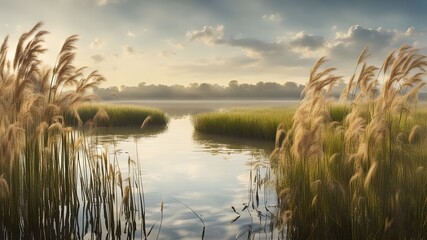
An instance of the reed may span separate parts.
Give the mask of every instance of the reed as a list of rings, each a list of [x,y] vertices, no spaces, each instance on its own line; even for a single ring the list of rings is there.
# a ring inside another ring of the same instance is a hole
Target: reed
[[[358,60],[355,71],[342,95],[343,106],[338,111],[346,113],[344,118],[333,116],[338,113],[332,109],[326,89],[330,87],[340,78],[333,75],[334,68],[321,69],[327,60],[321,58],[311,70],[309,82],[306,86],[304,98],[295,113],[292,128],[286,129],[286,137],[277,140],[274,160],[280,161],[276,170],[280,223],[289,239],[390,239],[422,239],[427,237],[427,210],[426,206],[427,192],[427,177],[426,166],[427,152],[424,147],[427,142],[427,113],[419,110],[417,98],[419,89],[424,85],[423,79],[427,64],[426,57],[410,46],[403,46],[398,50],[390,53],[381,67],[370,66],[367,62],[368,50],[364,50]],[[330,121],[334,118],[341,121]]]
[[[48,32],[41,29],[43,23],[39,23],[19,38],[13,59],[9,60],[8,37],[4,41],[0,48],[0,239],[80,239],[87,235],[99,238],[103,236],[121,238],[123,230],[121,223],[124,214],[128,237],[135,236],[135,213],[140,212],[134,201],[127,200],[142,195],[141,191],[136,187],[137,181],[123,180],[116,158],[109,159],[106,152],[95,149],[96,138],[68,126],[65,117],[72,116],[78,120],[78,126],[82,126],[83,122],[78,112],[79,105],[95,98],[91,93],[91,89],[105,79],[95,71],[87,73],[86,68],[76,68],[73,64],[77,35],[67,38],[60,51],[55,65],[51,68],[41,61],[40,57],[46,50],[43,46],[45,36]],[[91,120],[95,122],[108,116],[102,112],[98,112]],[[119,200],[123,203],[124,213],[116,211]],[[137,168],[128,171],[140,174]],[[127,194],[123,197],[123,188]]]

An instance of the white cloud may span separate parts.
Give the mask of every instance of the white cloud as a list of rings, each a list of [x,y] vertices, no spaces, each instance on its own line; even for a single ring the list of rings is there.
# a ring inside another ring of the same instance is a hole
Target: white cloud
[[[368,60],[370,64],[380,66],[389,52],[399,48],[404,44],[416,46],[422,48],[425,44],[420,43],[419,40],[422,33],[418,32],[412,27],[403,30],[395,29],[389,29],[382,27],[374,28],[370,28],[359,25],[353,25],[346,31],[339,31],[335,32],[335,37],[325,42],[323,49],[323,53],[330,59],[333,64],[339,64],[339,68],[348,72],[354,67],[355,62],[363,49],[367,46],[371,55],[371,56]]]
[[[298,33],[297,33],[290,42],[291,45],[295,47],[305,48],[311,50],[315,50],[320,48],[324,46],[325,40],[322,36],[316,36],[311,34],[307,34],[302,31]]]
[[[359,25],[354,25],[349,28],[347,32],[342,33],[338,33],[336,40],[337,41],[348,43],[359,43],[363,42],[366,43],[370,42],[376,45],[388,45],[393,38],[397,32],[394,30],[389,30],[379,27],[377,29],[367,28],[363,27]]]
[[[405,33],[406,36],[413,36],[415,32],[415,28],[413,27],[409,27]]]
[[[130,31],[129,32],[128,30],[126,35],[130,37],[135,37],[136,36],[134,32]]]
[[[255,69],[261,67],[272,69],[276,67],[283,67],[287,69],[297,69],[310,67],[318,57],[326,55],[331,60],[332,64],[338,64],[340,69],[344,70],[344,73],[354,66],[354,62],[357,57],[365,46],[369,46],[373,55],[374,65],[386,55],[390,50],[398,48],[405,43],[410,44],[415,42],[416,38],[420,33],[416,32],[414,28],[411,27],[403,31],[394,29],[378,28],[375,29],[363,27],[359,25],[352,26],[346,31],[338,31],[334,30],[336,36],[328,39],[321,35],[315,35],[306,33],[302,31],[297,33],[290,37],[277,37],[275,41],[268,41],[255,38],[231,38],[225,37],[225,28],[222,24],[217,26],[206,26],[197,30],[188,31],[185,39],[182,45],[189,46],[191,42],[199,41],[209,46],[215,46],[220,45],[242,50],[242,54],[234,57],[226,57],[224,63],[207,63],[197,67],[198,71],[210,67],[217,69],[224,66],[234,66],[249,69]]]
[[[200,30],[187,31],[186,36],[186,40],[180,45],[185,46],[192,42],[196,40],[200,40],[207,45],[214,45],[217,41],[222,39],[224,35],[224,26],[222,25],[217,25],[216,27],[210,26],[205,26]]]
[[[259,62],[259,64],[282,66],[300,66],[306,62],[306,59],[303,59],[301,55],[291,51],[291,46],[287,42],[280,40],[273,42],[268,42],[253,38],[224,38],[224,25],[218,25],[215,27],[209,26],[205,26],[200,30],[187,31],[186,40],[180,45],[188,46],[189,43],[198,40],[209,46],[218,45],[226,45],[232,47],[240,48],[245,55],[245,57]]]
[[[101,49],[105,44],[106,43],[102,40],[98,38],[96,38],[90,43],[90,47],[93,49]]]
[[[388,29],[381,27],[375,29],[371,28],[367,28],[359,25],[354,25],[349,28],[347,32],[336,32],[335,37],[328,45],[333,55],[347,57],[351,56],[355,57],[364,47],[368,46],[371,50],[376,52],[385,53],[393,49],[398,48],[403,44],[410,44],[414,42],[414,35],[416,35],[415,29],[411,27],[404,31],[393,29]]]
[[[274,22],[281,22],[282,20],[282,18],[280,14],[279,13],[276,13],[268,15],[264,15],[263,14],[262,19],[267,20]]]

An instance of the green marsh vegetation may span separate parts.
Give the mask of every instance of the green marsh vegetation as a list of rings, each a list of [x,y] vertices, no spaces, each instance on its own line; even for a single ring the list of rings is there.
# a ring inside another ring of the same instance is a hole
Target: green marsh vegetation
[[[290,108],[271,108],[267,109],[263,108],[256,109],[256,108],[242,108],[238,109],[233,109],[229,111],[197,114],[192,120],[195,129],[200,132],[242,137],[262,139],[273,141],[275,140],[277,127],[281,124],[286,128],[290,128],[292,124],[292,118],[294,110]]]
[[[41,29],[42,24],[38,23],[32,29],[21,36],[17,44],[13,59],[9,60],[8,37],[4,40],[0,49],[0,239],[79,239],[88,235],[94,237],[119,238],[123,233],[129,237],[134,237],[137,228],[141,231],[141,235],[145,237],[151,233],[145,223],[145,206],[138,160],[128,159],[128,176],[123,176],[117,162],[117,157],[109,158],[106,151],[95,147],[96,139],[90,135],[69,127],[66,118],[70,116],[78,120],[78,129],[84,124],[77,111],[80,104],[92,100],[91,89],[105,79],[95,71],[85,74],[85,68],[76,68],[73,64],[77,35],[67,38],[61,49],[53,67],[46,66],[39,57],[47,50],[43,46],[45,35],[49,33]],[[92,117],[93,127],[108,116],[101,110]]]
[[[77,111],[81,121],[86,122],[94,118],[95,115],[101,110],[105,111],[109,118],[102,121],[99,121],[98,126],[101,127],[140,127],[143,122],[150,116],[150,120],[146,122],[148,126],[149,125],[166,126],[168,119],[165,113],[158,109],[145,107],[134,105],[121,105],[89,104],[84,104],[78,107]]]
[[[327,90],[341,78],[334,75],[335,68],[321,69],[326,61],[323,57],[311,69],[309,81],[304,90],[304,96],[293,117],[293,123],[291,129],[279,128],[274,157],[279,163],[276,171],[279,217],[279,222],[289,239],[422,239],[427,237],[427,167],[426,130],[427,113],[419,110],[417,98],[419,89],[424,85],[425,68],[427,64],[426,57],[410,46],[403,46],[399,49],[390,53],[380,68],[367,64],[368,50],[364,50],[358,60],[354,73],[342,95],[343,106],[341,110],[346,113],[342,121],[331,121],[331,103]]]
[[[271,141],[275,141],[276,137],[277,129],[290,129],[292,126],[292,119],[296,110],[296,107],[285,107],[281,108],[242,108],[232,109],[228,111],[205,113],[195,115],[192,120],[195,128],[199,132],[248,138],[259,139]],[[345,106],[340,104],[332,104],[330,107],[330,116],[333,121],[341,121],[347,113]]]

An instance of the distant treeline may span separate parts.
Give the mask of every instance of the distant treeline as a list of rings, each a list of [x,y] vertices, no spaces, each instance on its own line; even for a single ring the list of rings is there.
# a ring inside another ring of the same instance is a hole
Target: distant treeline
[[[122,100],[145,99],[299,99],[304,86],[293,82],[287,82],[283,84],[272,82],[259,82],[256,84],[239,84],[235,79],[226,86],[222,86],[217,84],[203,83],[200,84],[194,83],[187,86],[179,85],[146,85],[145,83],[141,83],[137,86],[128,86],[101,88],[94,89],[94,93],[99,96],[102,100]]]
[[[255,84],[248,84],[244,83],[240,84],[235,80],[231,80],[227,86],[222,86],[217,84],[203,83],[193,83],[187,86],[179,85],[148,85],[141,83],[136,86],[128,86],[100,88],[98,87],[94,88],[94,93],[102,100],[127,100],[150,99],[190,99],[188,100],[197,99],[300,99],[302,90],[304,89],[304,85],[293,82],[286,82],[282,84],[275,82],[259,82]],[[332,89],[332,95],[338,98],[342,90],[346,87],[345,83],[341,82]],[[420,92],[418,98],[423,101],[427,100],[427,92]]]

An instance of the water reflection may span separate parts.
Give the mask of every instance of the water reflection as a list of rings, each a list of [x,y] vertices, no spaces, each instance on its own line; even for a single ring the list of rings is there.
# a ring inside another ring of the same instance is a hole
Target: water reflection
[[[98,136],[102,136],[102,140],[108,140],[113,137],[116,139],[121,139],[125,140],[131,138],[137,138],[139,139],[145,137],[154,137],[166,131],[167,130],[167,126],[152,126],[142,129],[138,128],[118,127],[99,127],[97,128],[92,130],[91,135],[96,137]]]
[[[261,141],[194,133],[189,115],[171,119],[167,128],[159,129],[124,129],[98,128],[80,142],[76,141],[75,145],[82,144],[82,149],[72,154],[81,156],[81,160],[76,163],[76,197],[70,198],[72,208],[57,202],[52,203],[44,200],[45,206],[56,215],[44,215],[49,222],[42,221],[38,218],[31,218],[31,224],[26,223],[10,224],[0,219],[19,233],[22,226],[30,226],[38,231],[40,224],[44,226],[39,236],[45,236],[50,239],[62,239],[119,238],[141,239],[150,233],[149,239],[155,239],[158,233],[160,239],[200,239],[203,234],[203,227],[206,226],[205,239],[280,239],[284,237],[275,225],[277,221],[276,208],[277,198],[273,182],[275,177],[272,173],[268,157],[273,147],[273,143]],[[3,228],[0,233],[0,238],[6,238],[8,229]],[[56,198],[63,198],[63,194],[56,194]],[[86,145],[95,146],[87,149]],[[54,229],[51,234],[48,229]]]
[[[212,154],[216,154],[223,153],[228,154],[232,152],[237,153],[241,153],[245,151],[252,151],[256,155],[260,155],[267,159],[269,153],[271,153],[274,149],[274,143],[267,141],[260,140],[254,139],[241,138],[229,136],[225,136],[214,134],[210,134],[193,131],[193,140],[202,146],[202,150],[210,152]]]
[[[155,234],[159,231],[160,203],[164,204],[162,224],[159,239],[200,239],[202,235],[203,224],[192,211],[198,214],[203,220],[206,226],[205,239],[233,239],[237,237],[244,238],[270,239],[279,235],[277,230],[274,226],[275,216],[276,194],[271,183],[274,177],[270,175],[270,166],[267,157],[273,149],[272,142],[250,141],[243,139],[194,133],[189,116],[171,119],[168,128],[154,135],[135,134],[131,132],[127,135],[122,132],[115,139],[114,145],[111,141],[113,134],[99,134],[97,138],[103,145],[110,155],[116,154],[118,163],[124,174],[128,174],[127,169],[128,158],[140,162],[141,167],[146,209],[146,226],[154,226],[152,230]],[[142,224],[136,220],[137,227]],[[121,148],[121,152],[113,151]]]

